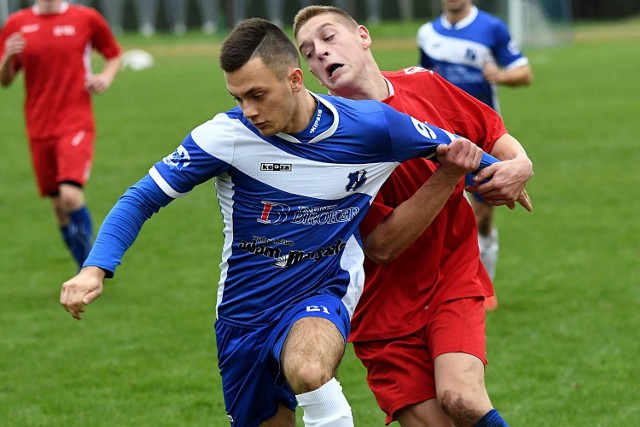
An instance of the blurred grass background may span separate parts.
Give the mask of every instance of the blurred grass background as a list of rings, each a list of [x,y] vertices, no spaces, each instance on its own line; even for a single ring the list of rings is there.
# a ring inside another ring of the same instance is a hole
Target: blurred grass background
[[[536,78],[530,88],[500,90],[503,115],[509,131],[521,140],[534,162],[536,175],[527,188],[534,201],[534,212],[498,210],[501,250],[496,286],[501,308],[488,316],[488,350],[487,385],[494,404],[512,426],[632,426],[640,416],[639,364],[640,288],[640,146],[639,57],[640,20],[577,25],[574,43],[527,51]],[[0,170],[0,426],[223,426],[227,424],[216,363],[213,324],[221,240],[219,213],[212,182],[200,187],[149,221],[101,298],[90,306],[83,322],[74,321],[57,303],[61,283],[74,274],[75,266],[60,240],[48,202],[37,197],[24,130],[22,114],[23,89],[21,79],[0,93],[0,132],[5,159]],[[155,55],[155,67],[142,71],[123,70],[109,92],[95,98],[98,138],[93,175],[85,193],[98,225],[120,195],[156,161],[173,150],[192,128],[234,105],[216,63],[220,38],[191,33],[183,37],[123,35],[120,40],[125,49],[142,48]],[[417,63],[414,35],[420,22],[371,26],[374,53],[383,69],[397,69]],[[367,387],[363,369],[349,348],[339,375],[359,426],[383,426],[384,418]],[[308,87],[322,91],[308,72]]]

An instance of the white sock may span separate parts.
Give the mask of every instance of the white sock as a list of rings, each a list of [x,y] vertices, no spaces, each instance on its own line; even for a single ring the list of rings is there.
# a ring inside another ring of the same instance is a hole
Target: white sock
[[[299,405],[303,410],[303,422],[306,427],[318,427],[322,426],[341,427],[353,427],[353,418],[351,409],[342,391],[342,387],[336,378],[333,378],[320,388],[313,391],[297,395],[296,396]]]
[[[491,279],[493,280],[495,276],[499,250],[498,235],[497,228],[494,226],[488,236],[478,234],[480,253],[481,260]]]

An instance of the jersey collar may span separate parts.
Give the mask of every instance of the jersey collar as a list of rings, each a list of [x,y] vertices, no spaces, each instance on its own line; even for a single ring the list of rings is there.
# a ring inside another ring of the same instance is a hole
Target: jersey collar
[[[476,18],[479,12],[477,6],[473,5],[472,4],[469,14],[464,18],[460,21],[454,25],[447,20],[445,14],[441,15],[440,22],[443,27],[448,30],[458,30],[466,27],[472,23]]]
[[[69,2],[63,1],[60,6],[60,8],[58,11],[51,13],[54,14],[60,14],[64,13],[68,10],[69,6]],[[42,15],[44,14],[40,9],[36,3],[32,8],[33,13],[36,15]]]
[[[338,126],[339,122],[339,117],[337,109],[329,102],[321,97],[318,96],[312,92],[309,92],[318,102],[322,103],[324,107],[328,109],[331,113],[333,117],[333,122],[331,126],[325,131],[311,139],[308,143],[313,143],[327,138],[334,134]],[[301,143],[301,141],[291,135],[281,132],[275,135],[287,141],[297,143]]]

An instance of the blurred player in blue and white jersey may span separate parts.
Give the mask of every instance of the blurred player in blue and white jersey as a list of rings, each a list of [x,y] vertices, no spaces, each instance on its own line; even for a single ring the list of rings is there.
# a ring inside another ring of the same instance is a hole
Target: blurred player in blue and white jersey
[[[377,101],[356,101],[312,94],[305,88],[296,47],[276,25],[261,19],[250,19],[237,26],[223,44],[220,60],[229,92],[239,105],[194,129],[174,152],[154,165],[146,176],[124,193],[103,223],[94,246],[80,273],[62,285],[61,303],[76,319],[103,290],[103,278],[112,276],[123,255],[152,214],[200,184],[214,178],[224,224],[224,241],[218,294],[216,332],[220,370],[227,413],[233,426],[295,425],[295,406],[302,406],[306,425],[353,426],[351,410],[334,375],[344,352],[351,318],[363,288],[363,251],[357,227],[382,183],[399,163],[412,157],[437,155],[441,162],[458,162],[471,172],[497,161],[469,141],[419,121]],[[477,179],[489,178],[480,171]]]
[[[439,18],[420,27],[417,34],[417,42],[420,53],[420,65],[434,71],[449,81],[499,112],[500,111],[497,93],[497,85],[520,86],[531,84],[533,77],[529,62],[511,36],[505,23],[498,18],[478,9],[470,0],[442,0],[443,13]],[[478,224],[481,258],[492,279],[495,275],[498,255],[498,234],[494,222],[494,211],[492,206],[484,202],[478,197],[473,197],[472,201]],[[497,299],[493,297],[487,300],[487,309],[497,309]]]

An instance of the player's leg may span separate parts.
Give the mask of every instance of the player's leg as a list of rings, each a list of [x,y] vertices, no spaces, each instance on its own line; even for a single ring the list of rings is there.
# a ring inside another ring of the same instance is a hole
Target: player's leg
[[[354,425],[351,409],[342,391],[341,385],[335,377],[338,366],[344,354],[350,319],[345,315],[346,309],[338,298],[323,296],[311,298],[304,303],[307,307],[300,307],[300,317],[294,320],[279,353],[282,367],[286,380],[296,395],[297,400],[304,413],[303,418],[305,425],[317,426],[350,427]]]
[[[486,416],[495,412],[498,417],[497,422],[489,426],[507,426],[504,421],[493,407],[485,387],[484,377],[486,361],[485,312],[483,305],[485,300],[481,297],[457,299],[440,304],[432,318],[430,337],[429,342],[435,356],[435,377],[437,394],[439,402],[456,426],[473,426]]]
[[[396,413],[396,419],[402,427],[453,427],[454,425],[442,408],[436,398],[414,404],[403,408]]]
[[[269,326],[258,329],[246,329],[233,326],[219,320],[215,324],[218,353],[218,365],[221,377],[226,413],[232,425],[256,427],[263,425],[273,427],[294,427],[296,400],[290,389],[279,378],[279,364],[272,356],[271,348],[275,340],[273,327]]]
[[[367,370],[367,382],[374,395],[379,406],[387,415],[385,421],[387,425],[397,420],[402,427],[449,427],[453,425],[436,400],[436,393],[433,361],[428,348],[426,331],[427,327],[408,335],[385,340],[353,342],[355,353]]]
[[[494,221],[494,216],[495,208],[482,200],[476,196],[472,196],[471,199],[478,227],[478,238],[481,260],[491,279],[495,278],[496,271],[499,253],[498,231]],[[485,304],[485,308],[490,311],[498,308],[498,300],[495,295],[486,299]]]
[[[482,261],[492,280],[494,279],[496,270],[499,249],[497,228],[494,222],[494,207],[473,196],[471,199],[478,226],[478,231],[480,251]]]
[[[278,411],[276,415],[270,419],[260,424],[260,427],[295,427],[295,412],[291,410],[284,405],[279,403]]]
[[[56,155],[58,192],[54,199],[54,208],[61,224],[61,230],[66,225],[66,229],[62,233],[67,235],[65,241],[69,240],[71,252],[79,267],[81,267],[91,248],[93,240],[93,224],[89,210],[85,203],[84,190],[83,186],[89,178],[93,156],[94,132],[83,130],[66,135],[59,140],[56,150]]]

